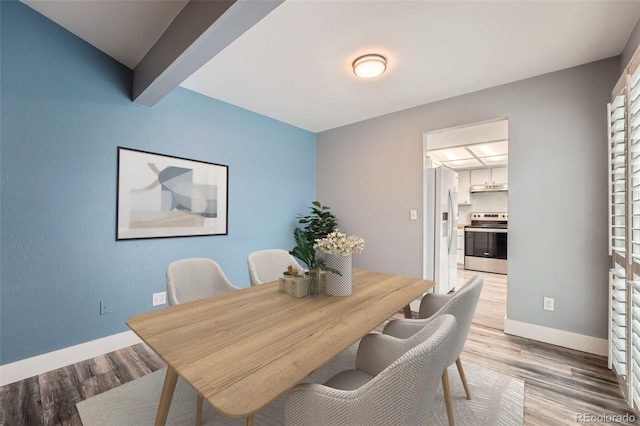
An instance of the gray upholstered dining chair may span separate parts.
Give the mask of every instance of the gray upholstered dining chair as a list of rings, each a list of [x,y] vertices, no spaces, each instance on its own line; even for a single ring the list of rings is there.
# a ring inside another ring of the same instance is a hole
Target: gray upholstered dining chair
[[[455,318],[449,315],[444,315],[429,322],[410,338],[402,339],[380,334],[369,334],[362,339],[358,348],[355,368],[338,373],[323,384],[310,383],[298,384],[287,393],[285,405],[285,425],[312,425],[335,426],[360,425],[426,425],[438,388],[438,384],[454,342]]]
[[[301,275],[303,273],[303,269],[291,254],[285,250],[281,249],[267,249],[252,252],[248,255],[247,260],[250,281],[250,285],[253,286],[269,282],[278,280],[290,265],[298,270]]]
[[[467,399],[471,400],[471,394],[466,379],[460,357],[468,335],[473,316],[475,312],[482,288],[483,280],[481,276],[476,275],[469,280],[456,292],[449,294],[427,294],[422,299],[419,312],[419,319],[400,319],[388,323],[383,330],[383,334],[394,336],[400,338],[406,338],[421,329],[426,323],[440,316],[449,314],[454,316],[457,322],[453,347],[447,356],[447,367],[455,362],[461,378]],[[454,426],[454,417],[447,369],[445,368],[442,374],[442,384],[449,425]]]
[[[169,305],[174,305],[238,289],[239,288],[231,284],[220,267],[214,260],[207,258],[188,258],[175,261],[169,264],[166,269],[166,282],[168,294]]]
[[[169,303],[170,306],[195,300],[239,289],[239,288],[231,284],[219,265],[214,260],[207,258],[188,258],[171,262],[166,269],[166,281]],[[196,424],[199,426],[201,422],[203,400],[199,394],[196,403]]]

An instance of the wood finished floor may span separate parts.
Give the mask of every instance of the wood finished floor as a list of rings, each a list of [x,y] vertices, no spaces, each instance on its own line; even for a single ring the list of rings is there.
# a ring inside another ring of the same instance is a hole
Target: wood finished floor
[[[521,379],[525,382],[524,425],[547,426],[585,424],[576,420],[576,414],[583,413],[594,415],[613,414],[625,415],[629,411],[615,378],[607,368],[606,358],[504,334],[502,330],[506,307],[507,276],[481,273],[485,278],[483,290],[463,354],[462,359]],[[0,426],[81,425],[75,403],[145,375],[164,366],[163,362],[143,343],[5,386],[0,388]],[[459,271],[459,286],[476,272]],[[602,422],[589,424],[621,425],[630,423]],[[459,380],[453,375],[450,380]],[[457,425],[462,426],[483,426],[479,425]]]

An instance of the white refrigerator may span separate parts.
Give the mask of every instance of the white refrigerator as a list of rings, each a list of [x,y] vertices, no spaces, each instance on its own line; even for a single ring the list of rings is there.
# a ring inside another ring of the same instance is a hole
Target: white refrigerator
[[[434,168],[427,169],[425,175],[425,185],[424,208],[425,215],[424,234],[424,278],[435,281],[434,294],[445,294],[454,289],[457,282],[457,231],[458,203],[458,174],[447,167],[442,166]]]

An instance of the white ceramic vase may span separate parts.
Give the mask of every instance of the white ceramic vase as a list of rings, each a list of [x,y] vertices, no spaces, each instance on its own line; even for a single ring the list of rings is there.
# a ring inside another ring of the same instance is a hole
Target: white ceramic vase
[[[326,294],[333,296],[347,296],[352,294],[352,255],[344,256],[339,256],[325,252],[324,256],[327,267],[340,271],[341,275],[338,275],[329,271],[326,272]]]

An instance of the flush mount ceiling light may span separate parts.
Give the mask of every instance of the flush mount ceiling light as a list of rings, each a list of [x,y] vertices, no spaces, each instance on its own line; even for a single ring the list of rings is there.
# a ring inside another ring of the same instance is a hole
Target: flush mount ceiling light
[[[368,54],[355,59],[352,65],[355,76],[356,75],[363,78],[371,78],[382,74],[386,69],[386,58],[377,54]]]

